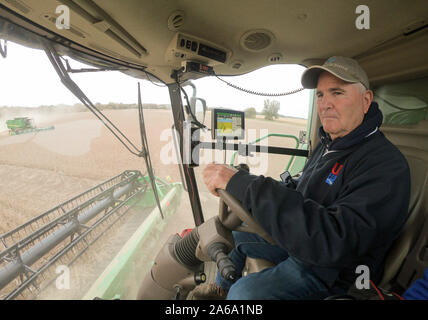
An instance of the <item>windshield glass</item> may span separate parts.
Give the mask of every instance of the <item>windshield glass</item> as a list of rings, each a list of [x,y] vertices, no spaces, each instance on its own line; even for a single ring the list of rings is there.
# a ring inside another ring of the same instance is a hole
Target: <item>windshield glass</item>
[[[213,108],[219,108],[245,111],[245,137],[240,140],[229,140],[228,143],[255,144],[265,147],[269,146],[274,147],[307,149],[306,139],[309,111],[309,99],[310,91],[304,90],[294,94],[282,96],[265,96],[255,93],[268,94],[283,93],[301,88],[300,79],[305,68],[297,65],[278,65],[265,67],[245,75],[233,77],[219,77],[223,80],[252,93],[237,89],[214,77],[198,79],[194,81],[197,91],[197,96],[206,99],[207,111],[205,118],[205,124],[212,130],[211,116]],[[287,170],[296,175],[302,168],[305,158],[285,155],[252,152],[250,156],[239,155],[237,151],[228,150],[224,151],[218,150],[203,149],[200,153],[200,166],[195,169],[198,187],[205,219],[218,214],[218,199],[209,193],[202,179],[202,172],[206,165],[211,162],[231,164],[231,165],[247,164],[252,174],[269,176],[280,181],[280,174]],[[201,141],[213,142],[210,131],[201,131]],[[185,90],[192,94],[191,88]]]
[[[63,56],[64,67],[69,63],[72,78],[97,109],[103,113],[138,150],[142,151],[137,84],[141,84],[143,114],[149,158],[138,157],[127,150],[99,119],[61,83],[57,74],[43,51],[28,48],[9,42],[7,58],[0,57],[2,93],[0,103],[0,191],[0,298],[81,299],[128,241],[138,243],[139,258],[127,272],[133,275],[121,285],[129,287],[122,298],[134,298],[142,277],[147,273],[156,254],[169,236],[194,225],[189,196],[183,189],[172,133],[173,120],[168,90],[166,86],[138,80],[117,71],[93,72],[77,72],[83,68],[93,68]],[[237,91],[216,78],[194,80],[196,96],[205,100],[208,109],[204,121],[210,128],[212,108],[226,108],[246,112],[246,137],[238,142],[292,148],[307,148],[306,144],[298,138],[307,128],[309,93],[305,91],[285,97],[264,97]],[[248,158],[232,152],[201,150],[201,165],[195,169],[197,184],[205,220],[218,213],[218,198],[208,193],[202,179],[202,170],[207,163],[218,162],[236,165],[246,162],[252,173],[270,176],[277,179],[285,169],[299,168],[298,158],[264,153],[254,153]],[[271,66],[243,76],[222,78],[238,86],[254,91],[278,93],[299,88],[301,74],[305,68],[298,66]],[[19,273],[6,275],[3,271],[14,261],[13,250],[19,241],[26,243],[19,253],[29,256],[28,265],[34,270],[21,279],[34,279],[42,290],[36,290],[30,285],[10,296],[22,283]],[[156,196],[152,189],[146,161],[152,165],[161,212],[157,209]],[[54,280],[63,270],[70,272],[68,280],[64,286]],[[57,239],[57,233],[71,227],[67,237]],[[40,247],[47,253],[36,257],[30,252]],[[201,141],[211,141],[211,132],[207,131],[201,135]],[[74,227],[75,217],[91,216],[79,221]],[[190,98],[193,88],[185,86]],[[74,241],[76,245],[71,250],[68,245]],[[139,234],[138,242],[133,237]],[[49,260],[61,256],[53,262]]]
[[[29,219],[33,215],[44,211],[97,183],[104,181],[126,170],[140,170],[143,174],[147,171],[144,160],[131,154],[81,102],[63,86],[44,52],[9,43],[8,48],[8,57],[0,60],[2,97],[0,102],[1,162],[3,166],[9,166],[22,171],[18,174],[13,170],[4,170],[10,177],[1,179],[15,184],[16,188],[8,184],[3,184],[2,194],[9,200],[1,202],[3,214],[10,211],[10,219],[2,219],[0,233],[4,233]],[[70,75],[99,110],[101,110],[139,149],[141,144],[137,105],[137,80],[116,71],[98,72],[77,73]],[[153,123],[172,123],[167,89],[153,86],[150,82],[145,82],[142,91],[144,112],[148,135],[155,137],[160,136],[160,130],[153,132]],[[152,153],[152,163],[157,174],[164,179],[174,174],[174,166],[159,166],[159,153],[154,149]],[[67,58],[72,68],[78,69],[87,66]],[[12,119],[30,119],[32,123],[11,122]],[[50,189],[41,190],[44,185]],[[20,183],[26,184],[25,189]]]
[[[0,284],[10,283],[0,288],[0,298],[7,298],[21,280],[10,281],[14,276],[1,273],[12,261],[13,248],[21,241],[26,242],[19,254],[29,254],[28,265],[37,272],[32,276],[40,283],[42,278],[52,279],[59,266],[67,266],[73,261],[68,290],[59,290],[53,284],[53,291],[45,290],[36,293],[38,298],[81,298],[114,257],[133,234],[149,217],[156,219],[161,216],[157,209],[155,195],[152,189],[145,159],[130,153],[107,128],[96,116],[63,85],[44,52],[9,42],[7,58],[0,57],[1,78],[0,123],[0,237]],[[137,80],[118,71],[80,72],[70,73],[71,77],[93,103],[123,134],[143,155],[139,120]],[[171,128],[173,124],[167,88],[156,86],[148,81],[140,81],[143,112],[149,152],[155,178],[163,216],[167,216],[176,211],[182,199],[181,192],[176,188],[181,186],[177,165],[162,163],[159,140],[165,129]],[[156,244],[161,228],[146,235],[154,241],[146,250],[151,254],[146,263],[148,269],[156,251],[149,247]],[[37,274],[55,254],[63,255],[48,271]],[[67,59],[71,69],[92,68],[67,57],[63,57],[64,66]],[[31,285],[14,298],[35,298]],[[68,244],[87,232],[91,231],[70,252],[66,250]],[[42,259],[30,252],[39,246],[44,254]],[[79,218],[79,226],[71,228],[72,219],[86,215],[90,218]],[[57,230],[66,231],[69,236],[60,240],[57,236]],[[52,245],[43,243],[44,237],[52,241]],[[35,237],[34,241],[27,242],[29,236]],[[153,224],[160,222],[153,219]]]

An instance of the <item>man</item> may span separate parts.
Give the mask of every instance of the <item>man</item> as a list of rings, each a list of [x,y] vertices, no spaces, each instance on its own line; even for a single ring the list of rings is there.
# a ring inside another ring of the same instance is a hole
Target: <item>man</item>
[[[410,177],[407,162],[397,148],[388,141],[380,130],[382,115],[370,89],[367,75],[354,59],[342,57],[331,57],[321,66],[314,66],[307,69],[302,76],[302,85],[306,88],[316,88],[317,108],[322,125],[319,130],[320,142],[313,151],[299,179],[280,182],[268,177],[253,175],[224,165],[208,164],[203,173],[204,181],[211,192],[217,196],[216,189],[222,188],[237,198],[274,240],[277,245],[271,245],[256,235],[234,231],[235,249],[229,254],[239,273],[244,266],[246,257],[267,259],[277,265],[241,278],[232,283],[217,275],[216,285],[219,292],[227,292],[227,299],[302,299],[321,298],[346,291],[355,282],[357,265],[364,265],[369,268],[371,280],[376,283],[381,279],[384,259],[389,247],[398,235],[407,217],[410,188]]]

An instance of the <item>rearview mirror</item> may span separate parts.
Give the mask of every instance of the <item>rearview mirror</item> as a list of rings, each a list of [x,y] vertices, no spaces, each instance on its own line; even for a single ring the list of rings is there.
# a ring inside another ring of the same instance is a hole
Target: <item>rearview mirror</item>
[[[204,124],[206,111],[206,102],[204,99],[195,97],[191,97],[190,102],[191,106],[191,110],[197,121],[198,121],[203,124]]]
[[[203,124],[204,124],[206,109],[206,102],[204,99],[196,97],[196,86],[189,80],[182,84],[183,88],[185,86],[191,86],[193,90],[193,93],[191,98],[190,99],[190,109],[191,113],[195,116],[196,120]]]

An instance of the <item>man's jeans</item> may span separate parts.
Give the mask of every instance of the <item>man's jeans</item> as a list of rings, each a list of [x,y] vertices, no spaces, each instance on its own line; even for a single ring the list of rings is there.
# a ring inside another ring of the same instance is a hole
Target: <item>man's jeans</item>
[[[230,258],[235,265],[238,275],[241,275],[245,265],[246,257],[257,258],[261,258],[273,262],[276,266],[239,278],[235,283],[223,279],[218,271],[215,284],[228,291],[227,300],[252,300],[275,299],[287,300],[310,299],[324,298],[330,295],[329,289],[298,260],[289,256],[287,252],[278,246],[272,245],[257,235],[244,232],[233,231],[235,243],[235,247],[229,255]]]

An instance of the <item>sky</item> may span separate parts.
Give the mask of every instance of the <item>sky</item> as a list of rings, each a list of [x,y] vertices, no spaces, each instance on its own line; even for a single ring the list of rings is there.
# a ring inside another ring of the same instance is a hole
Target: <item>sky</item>
[[[28,48],[9,42],[8,47],[8,55],[6,59],[0,56],[0,106],[12,106],[35,107],[42,105],[50,105],[63,104],[72,105],[79,102],[77,98],[68,91],[60,81],[58,76],[43,51]],[[167,88],[155,86],[148,81],[136,79],[122,73],[110,71],[78,74],[71,74],[72,78],[89,98],[94,103],[107,103],[111,102],[122,103],[137,103],[137,81],[141,84],[143,103],[170,104],[170,100]],[[206,100],[208,107],[220,107],[241,110],[252,107],[261,113],[265,99],[276,100],[280,102],[280,114],[293,117],[306,118],[308,113],[309,97],[309,90],[304,90],[299,93],[284,97],[265,97],[244,93],[230,87],[213,76],[193,81],[197,88],[197,96]],[[263,68],[239,77],[222,77],[226,80],[234,84],[252,91],[267,93],[281,93],[301,88],[300,77],[305,68],[295,65],[277,65]],[[70,59],[71,68],[88,67]],[[193,90],[186,86],[187,91],[190,96]]]

